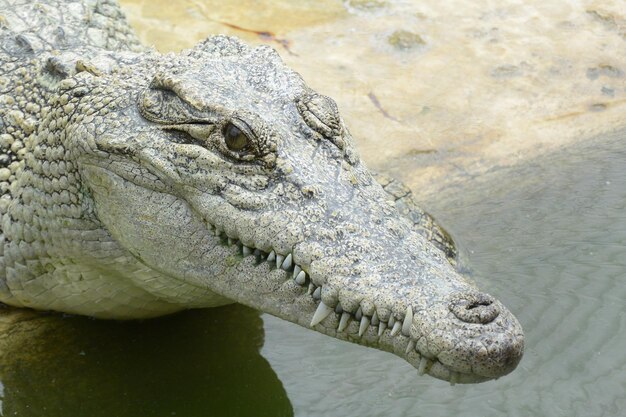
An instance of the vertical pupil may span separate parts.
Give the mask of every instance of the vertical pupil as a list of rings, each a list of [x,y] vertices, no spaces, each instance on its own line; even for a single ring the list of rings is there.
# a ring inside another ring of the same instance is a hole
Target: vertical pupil
[[[230,123],[226,126],[225,133],[225,138],[226,144],[228,148],[235,151],[244,149],[248,143],[248,139],[244,133],[237,127]]]

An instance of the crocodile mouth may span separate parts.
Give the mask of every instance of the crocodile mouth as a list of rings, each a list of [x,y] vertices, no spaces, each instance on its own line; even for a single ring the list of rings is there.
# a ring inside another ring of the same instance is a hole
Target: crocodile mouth
[[[499,376],[488,376],[473,372],[460,371],[446,362],[444,358],[420,350],[420,340],[412,337],[410,332],[413,321],[413,313],[411,305],[403,312],[394,312],[384,319],[378,316],[377,310],[371,315],[363,314],[361,307],[354,311],[346,311],[338,300],[334,307],[322,302],[322,292],[325,284],[316,285],[310,275],[307,266],[296,263],[292,253],[279,253],[270,248],[262,249],[244,243],[236,237],[230,236],[223,230],[205,221],[208,231],[219,238],[222,245],[235,249],[242,258],[255,257],[255,265],[269,264],[272,269],[279,269],[285,272],[286,281],[290,280],[301,288],[300,297],[308,296],[315,307],[308,325],[302,322],[301,318],[283,318],[309,327],[320,332],[339,339],[351,341],[355,343],[392,352],[408,361],[417,371],[418,375],[428,374],[436,378],[447,381],[452,385],[459,383],[476,383],[499,378]]]

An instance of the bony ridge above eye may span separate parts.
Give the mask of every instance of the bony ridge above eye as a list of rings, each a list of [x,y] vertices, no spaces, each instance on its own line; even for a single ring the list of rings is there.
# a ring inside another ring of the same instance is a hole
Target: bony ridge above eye
[[[330,98],[314,92],[309,92],[296,99],[296,108],[308,126],[316,132],[329,139],[341,135],[341,121],[336,103]]]

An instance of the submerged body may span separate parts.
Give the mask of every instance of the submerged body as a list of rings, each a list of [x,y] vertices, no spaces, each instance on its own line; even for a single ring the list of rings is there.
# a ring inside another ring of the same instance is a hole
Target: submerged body
[[[333,100],[311,90],[269,47],[250,48],[236,39],[217,35],[180,54],[163,55],[141,48],[114,1],[51,0],[33,4],[26,1],[0,0],[2,32],[0,36],[0,167],[2,245],[0,255],[0,301],[11,305],[120,319],[151,317],[185,309],[239,302],[338,338],[396,353],[424,373],[455,382],[477,382],[498,377],[513,370],[523,354],[523,333],[517,320],[500,302],[481,292],[457,272],[450,260],[454,254],[444,232],[414,205],[407,191],[383,178],[384,189],[363,164]]]

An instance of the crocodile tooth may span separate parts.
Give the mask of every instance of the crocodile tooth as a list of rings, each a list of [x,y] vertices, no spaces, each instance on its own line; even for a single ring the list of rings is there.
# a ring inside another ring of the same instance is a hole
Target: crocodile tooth
[[[312,327],[316,325],[326,318],[332,311],[333,313],[333,308],[328,306],[323,302],[320,302],[317,309],[314,314],[311,322],[310,327]]]
[[[407,309],[404,320],[402,324],[402,334],[406,336],[410,336],[410,330],[413,319],[413,315],[412,306],[409,306]]]
[[[400,331],[401,327],[401,323],[398,321],[396,321],[390,333],[391,336],[394,336]]]
[[[380,321],[379,320],[377,313],[377,311],[376,310],[372,316],[371,323],[371,324],[375,326],[378,326]]]
[[[341,316],[337,331],[341,332],[345,330],[348,324],[348,320],[350,319],[350,315],[349,313],[344,311]]]
[[[215,236],[219,237],[221,233],[221,231],[216,227],[214,231]]]
[[[236,240],[229,237],[228,238],[228,243],[229,245],[233,245],[234,244]]]
[[[388,322],[388,326],[390,327],[394,326],[395,322],[395,318],[392,314]]]
[[[454,386],[458,381],[458,376],[459,376],[458,372],[451,371],[450,381],[449,381],[451,386]]]
[[[309,295],[313,294],[314,290],[315,292],[316,286],[311,282],[309,285],[308,289],[308,293]]]
[[[276,267],[279,269],[282,264],[284,260],[284,256],[279,254],[276,254]]]
[[[299,265],[295,265],[294,267],[293,276],[294,279],[298,276],[301,271],[301,267]]]
[[[243,245],[243,256],[246,257],[252,254],[252,249],[245,245]]]
[[[415,341],[411,339],[409,342],[405,351],[405,355],[406,353],[408,356],[409,352],[410,352],[415,349],[416,342]]]
[[[313,293],[312,296],[314,299],[319,300],[321,297],[321,287],[317,287]]]
[[[380,337],[383,333],[387,326],[387,323],[386,323],[382,321],[379,323],[378,336]]]
[[[355,314],[356,321],[357,320],[361,320],[362,316],[362,309],[363,308],[359,307]]]
[[[360,322],[359,331],[359,337],[361,337],[370,325],[370,319],[368,316],[364,315],[363,315]]]
[[[342,308],[340,303],[339,302],[335,308],[335,313],[340,314],[344,313],[343,312],[343,308]]]
[[[283,270],[287,270],[291,267],[292,263],[292,255],[290,252],[286,257],[282,263],[281,267]]]
[[[295,281],[298,285],[304,285],[306,281],[306,274],[304,271],[300,271],[298,275],[296,276]]]
[[[419,375],[424,375],[429,364],[429,360],[423,356],[422,356],[419,363],[418,372]]]
[[[271,262],[275,260],[276,258],[276,254],[274,250],[272,250],[268,256],[267,259],[268,262]]]

